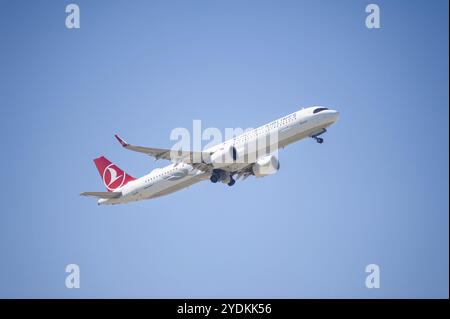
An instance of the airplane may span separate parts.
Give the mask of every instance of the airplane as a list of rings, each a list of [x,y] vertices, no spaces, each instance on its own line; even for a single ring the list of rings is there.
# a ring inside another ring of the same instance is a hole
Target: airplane
[[[107,192],[84,192],[79,195],[97,197],[99,205],[109,205],[120,204],[155,198],[170,194],[204,180],[208,179],[213,183],[221,182],[233,187],[237,178],[245,179],[252,175],[258,178],[275,174],[280,168],[279,159],[273,154],[278,150],[307,137],[315,139],[317,143],[322,144],[324,140],[320,136],[326,132],[328,128],[338,120],[340,112],[321,106],[315,106],[302,109],[252,130],[245,132],[226,141],[201,151],[190,151],[153,148],[133,145],[128,143],[116,134],[115,137],[124,149],[149,155],[156,159],[163,159],[173,161],[169,166],[154,169],[150,173],[136,179],[102,156],[93,160],[106,188]],[[277,138],[265,143],[258,143],[274,136]]]

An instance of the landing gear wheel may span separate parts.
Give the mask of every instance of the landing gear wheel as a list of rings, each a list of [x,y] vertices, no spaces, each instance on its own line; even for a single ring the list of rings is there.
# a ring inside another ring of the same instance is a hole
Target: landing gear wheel
[[[316,139],[317,143],[322,144],[324,140],[322,139],[324,138],[321,138],[317,137]]]
[[[213,183],[217,183],[219,178],[217,175],[213,174],[212,176],[211,174],[210,181]]]
[[[235,180],[232,178],[230,178],[230,181],[226,184],[229,186],[233,186],[235,184]]]

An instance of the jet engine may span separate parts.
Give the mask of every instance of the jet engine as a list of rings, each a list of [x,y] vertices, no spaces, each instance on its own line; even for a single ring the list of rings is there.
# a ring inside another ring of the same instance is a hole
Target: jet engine
[[[272,155],[269,155],[257,160],[255,164],[253,164],[252,169],[253,174],[257,177],[262,177],[274,174],[279,170],[280,166],[280,164],[276,156]]]
[[[235,147],[231,145],[227,146],[223,147],[225,148],[220,149],[209,155],[209,158],[206,159],[205,162],[212,165],[214,168],[218,168],[225,167],[233,163],[237,158],[237,152]]]

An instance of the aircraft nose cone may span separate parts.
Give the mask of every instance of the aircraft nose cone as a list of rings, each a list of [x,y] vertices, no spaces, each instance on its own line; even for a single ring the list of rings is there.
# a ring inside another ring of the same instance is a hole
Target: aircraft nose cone
[[[333,116],[333,120],[335,123],[338,119],[340,114],[338,111],[334,110],[333,109],[332,118]]]

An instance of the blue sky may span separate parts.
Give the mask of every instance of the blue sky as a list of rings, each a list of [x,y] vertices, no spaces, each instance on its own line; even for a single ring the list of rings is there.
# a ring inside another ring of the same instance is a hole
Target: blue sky
[[[3,1],[0,13],[0,129],[2,144],[1,166],[3,170],[0,246],[0,297],[60,297],[64,298],[95,297],[154,297],[380,298],[403,297],[448,298],[449,274],[449,146],[448,1],[376,1],[381,9],[381,30],[365,28],[365,7],[370,1],[75,1],[81,9],[81,29],[70,30],[65,27],[67,1]],[[340,110],[340,121],[329,130],[322,145],[306,139],[279,152],[281,168],[277,175],[261,179],[250,178],[231,187],[204,182],[167,197],[116,207],[97,207],[95,200],[78,196],[81,191],[104,191],[92,159],[103,154],[135,177],[167,164],[122,149],[112,136],[118,132],[132,143],[156,147],[171,147],[170,132],[175,127],[191,128],[193,119],[201,119],[204,128],[255,127],[310,105],[324,105]],[[381,270],[381,289],[365,288],[365,265],[377,263]],[[81,289],[65,288],[66,264],[77,263],[81,271]]]

